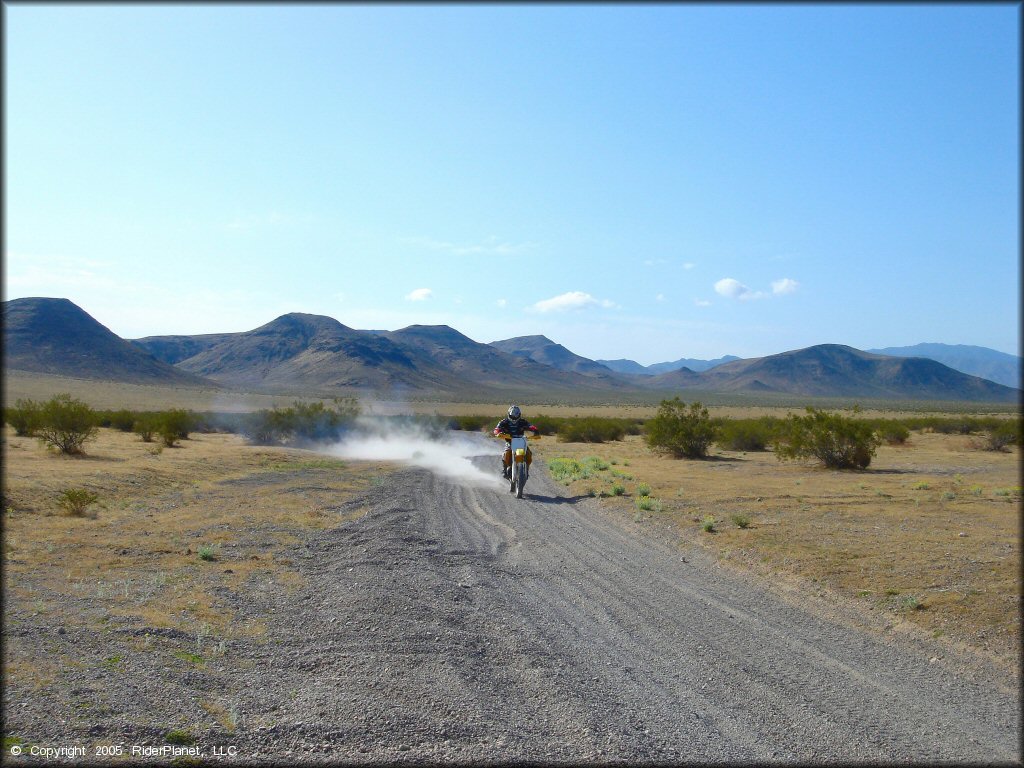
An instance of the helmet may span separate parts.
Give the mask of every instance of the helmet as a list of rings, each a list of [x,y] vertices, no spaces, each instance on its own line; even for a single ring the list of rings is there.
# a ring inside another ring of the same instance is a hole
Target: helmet
[[[521,408],[517,405],[512,405],[508,410],[508,418],[515,420],[521,418]]]

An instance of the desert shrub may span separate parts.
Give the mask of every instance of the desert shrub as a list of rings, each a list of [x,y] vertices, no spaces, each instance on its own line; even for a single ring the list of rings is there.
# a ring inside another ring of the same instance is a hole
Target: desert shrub
[[[448,428],[453,430],[472,431],[480,431],[492,429],[496,425],[499,420],[490,416],[474,415],[466,415],[462,416],[453,416],[448,418]]]
[[[4,414],[5,421],[13,427],[17,436],[34,436],[38,427],[41,408],[41,404],[29,399],[18,399],[13,408],[6,408]]]
[[[179,409],[173,409],[154,415],[154,421],[157,431],[166,447],[173,447],[179,439],[188,439],[194,421],[191,412]]]
[[[701,527],[703,531],[710,533],[715,532],[715,520],[713,516],[705,516],[701,522]]]
[[[851,417],[823,411],[808,407],[806,416],[791,415],[782,425],[774,445],[777,456],[781,459],[816,458],[827,467],[836,469],[865,468],[869,465],[880,441],[870,423]]]
[[[775,417],[764,417],[755,419],[722,420],[717,427],[715,437],[716,444],[723,449],[737,451],[765,451],[771,445],[779,425],[779,420]]]
[[[626,433],[625,420],[596,417],[580,417],[571,419],[565,419],[558,426],[557,432],[559,442],[575,442],[598,443],[621,440]]]
[[[648,511],[661,512],[661,502],[646,495],[642,495],[633,502],[638,511]]]
[[[84,443],[95,437],[98,431],[96,414],[94,410],[85,403],[73,398],[67,392],[55,396],[40,406],[38,417],[38,425],[34,433],[45,443],[64,454],[81,454]]]
[[[239,430],[251,443],[269,445],[290,441],[297,444],[338,440],[342,433],[352,425],[359,413],[359,407],[355,398],[335,398],[333,407],[327,407],[321,401],[308,404],[296,401],[288,408],[265,409],[246,415],[239,426]]]
[[[64,511],[67,515],[80,517],[85,515],[89,507],[98,501],[98,495],[85,489],[65,489],[58,497],[58,504]]]
[[[591,470],[582,463],[575,459],[563,457],[557,457],[547,461],[550,474],[556,481],[568,483],[575,480],[584,479],[588,479],[591,475]]]
[[[1020,444],[1020,423],[1012,420],[1005,420],[998,424],[986,429],[979,440],[975,441],[975,445],[983,450],[1005,452],[1010,445]]]
[[[127,409],[121,409],[117,410],[97,411],[97,426],[111,428],[124,432],[129,432],[133,431],[134,424],[139,415],[138,413]]]
[[[158,414],[154,413],[143,412],[136,414],[136,418],[132,426],[132,431],[140,436],[143,442],[153,442],[154,435],[158,433],[160,427]]]
[[[198,557],[202,560],[207,561],[214,561],[216,558],[216,548],[209,545],[204,545],[197,550]]]
[[[880,420],[874,424],[876,433],[880,440],[889,445],[901,445],[905,444],[910,435],[910,431],[904,424],[899,421],[885,419],[887,420]]]
[[[707,409],[699,402],[694,402],[689,407],[677,397],[672,400],[662,400],[657,415],[646,423],[646,441],[652,449],[670,452],[675,458],[701,458],[706,456],[708,449],[714,438],[714,427],[711,423]]]
[[[733,513],[730,518],[737,527],[741,529],[745,529],[749,527],[751,519],[746,513]]]

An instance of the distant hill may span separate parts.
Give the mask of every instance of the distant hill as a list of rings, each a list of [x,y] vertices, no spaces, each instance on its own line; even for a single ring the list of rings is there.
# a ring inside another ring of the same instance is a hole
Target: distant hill
[[[741,359],[731,354],[720,358],[709,360],[693,359],[685,358],[670,362],[655,363],[648,366],[643,366],[632,360],[625,359],[613,360],[597,360],[596,362],[616,372],[638,375],[652,376],[680,369],[685,367],[695,372],[705,371],[724,363]]]
[[[581,384],[581,376],[517,357],[471,339],[447,326],[411,326],[395,331],[363,331],[350,328],[329,317],[292,312],[249,332],[188,337],[150,337],[134,342],[182,368],[234,387],[267,389],[278,391],[361,389],[444,392],[449,394],[475,392],[481,388],[570,391]]]
[[[601,364],[573,353],[565,347],[552,341],[543,335],[532,335],[491,342],[491,346],[513,355],[527,358],[563,371],[571,371],[587,375],[609,376],[613,371]]]
[[[68,299],[35,297],[15,299],[3,303],[4,348],[4,370],[19,370],[88,379],[115,380],[137,383],[216,387],[214,382],[178,369],[119,337]]]
[[[291,312],[251,331],[188,337],[148,337],[134,342],[175,362],[179,368],[208,377],[234,387],[254,387],[285,391],[306,389],[321,390],[336,388],[409,386],[422,380],[434,383],[437,373],[436,366],[428,366],[422,371],[408,355],[388,338],[351,329],[331,317]]]
[[[653,375],[648,372],[647,367],[628,359],[621,359],[609,360],[599,359],[594,361],[617,373],[633,375]]]
[[[701,371],[685,366],[658,375],[619,374],[540,335],[481,344],[448,326],[413,325],[396,331],[367,331],[350,328],[330,317],[300,313],[286,314],[250,331],[189,336],[153,336],[131,342],[121,339],[67,299],[33,298],[4,302],[4,370],[19,370],[115,381],[214,386],[214,382],[235,389],[318,395],[361,392],[393,398],[411,394],[451,398],[582,399],[648,398],[688,391],[866,399],[1018,402],[1022,391],[958,371],[929,358],[884,356],[839,345],[822,345],[755,359],[734,359]]]
[[[1021,391],[954,370],[936,361],[922,358],[899,358],[868,353],[843,345],[826,344],[765,357],[732,361],[701,373],[685,369],[650,378],[651,385],[660,388],[692,388],[722,392],[772,392],[810,396],[840,396],[890,399],[1013,402],[1019,401]]]
[[[585,389],[621,389],[628,385],[608,372],[606,377],[585,376],[575,370],[566,370],[536,361],[529,356],[513,354],[503,350],[497,344],[484,344],[474,341],[447,326],[427,326],[415,325],[391,333],[386,336],[406,348],[416,350],[448,368],[460,378],[459,385],[487,386],[497,388],[511,387],[524,391],[551,392],[568,392],[581,387]]]
[[[950,345],[938,343],[922,343],[912,346],[867,350],[872,353],[900,357],[922,357],[937,361],[953,369],[1011,387],[1021,387],[1021,357],[984,347],[969,345]]]

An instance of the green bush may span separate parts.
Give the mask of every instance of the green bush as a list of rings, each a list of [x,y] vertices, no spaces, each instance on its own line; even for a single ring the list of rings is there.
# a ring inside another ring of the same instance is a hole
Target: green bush
[[[154,436],[159,430],[159,415],[154,413],[138,413],[131,429],[134,433],[139,434],[143,442],[153,442]]]
[[[80,517],[85,515],[89,507],[98,501],[98,495],[85,489],[67,489],[60,494],[58,498],[58,505],[64,510],[67,515]]]
[[[672,400],[662,400],[656,416],[646,423],[646,442],[652,449],[670,452],[675,458],[702,458],[706,456],[709,446],[713,442],[715,429],[710,420],[707,409],[699,402],[694,402],[689,407],[677,397]]]
[[[41,404],[29,399],[18,399],[13,408],[6,408],[4,416],[6,422],[14,428],[16,436],[34,436],[38,428],[41,408]]]
[[[472,415],[458,416],[448,417],[448,428],[452,430],[473,431],[481,431],[493,429],[499,420],[490,416]]]
[[[880,440],[890,445],[904,445],[910,435],[910,431],[904,424],[899,421],[893,420],[880,420],[874,424],[876,433]]]
[[[765,451],[771,445],[779,426],[779,418],[767,416],[756,419],[723,420],[716,429],[715,442],[721,449],[737,451]]]
[[[252,443],[266,445],[288,442],[299,444],[339,440],[344,431],[350,427],[359,414],[359,407],[355,398],[335,398],[333,407],[329,408],[320,401],[308,404],[296,401],[290,408],[264,409],[247,415],[240,425],[240,432]]]
[[[983,450],[1003,452],[1007,450],[1010,445],[1020,445],[1021,432],[1019,422],[1014,420],[1005,420],[1000,423],[987,428],[984,432],[978,444]]]
[[[750,516],[744,513],[733,513],[730,518],[735,525],[740,529],[744,529],[748,528],[751,522]]]
[[[40,406],[38,417],[38,424],[35,433],[43,442],[64,454],[81,454],[84,443],[95,437],[98,431],[96,412],[85,403],[73,398],[67,392],[55,396]]]
[[[156,415],[155,420],[156,429],[166,447],[173,447],[179,439],[188,439],[193,423],[193,417],[190,411],[178,409],[172,409]]]
[[[626,433],[626,427],[622,420],[596,417],[583,417],[563,420],[558,426],[558,441],[563,442],[601,443],[621,440]]]
[[[98,418],[97,425],[103,427],[112,428],[124,432],[132,432],[136,421],[138,420],[139,413],[125,409],[115,410],[99,411],[97,414]]]
[[[791,415],[782,426],[775,442],[775,451],[779,459],[816,458],[827,467],[837,469],[866,468],[870,463],[880,441],[869,422],[839,414],[829,413],[808,407],[806,416]],[[854,414],[860,410],[855,408]]]

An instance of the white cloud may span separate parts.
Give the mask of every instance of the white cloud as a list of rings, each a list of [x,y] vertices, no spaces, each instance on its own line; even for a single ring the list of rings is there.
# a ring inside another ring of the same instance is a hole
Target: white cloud
[[[432,293],[432,290],[428,288],[419,288],[412,291],[404,297],[405,299],[411,301],[423,301],[431,297]]]
[[[582,309],[588,307],[598,306],[604,308],[612,308],[616,307],[615,303],[608,300],[599,300],[587,293],[579,291],[572,291],[536,303],[528,308],[528,310],[543,313]]]
[[[683,269],[685,270],[689,270],[693,269],[696,265],[697,264],[690,262],[688,262],[683,264]]]
[[[496,300],[496,305],[501,308],[505,308],[507,305],[507,300],[503,298]]]
[[[772,282],[772,292],[777,295],[783,295],[795,292],[799,286],[798,282],[789,278],[784,278]]]
[[[700,307],[707,307],[712,305],[712,302],[706,300],[696,299],[694,302],[695,306]]]
[[[664,294],[660,293],[655,297],[656,301],[660,302],[664,302],[665,298]]]
[[[724,297],[744,301],[764,298],[769,294],[759,291],[755,291],[747,286],[732,278],[725,278],[713,284],[715,292]]]

